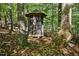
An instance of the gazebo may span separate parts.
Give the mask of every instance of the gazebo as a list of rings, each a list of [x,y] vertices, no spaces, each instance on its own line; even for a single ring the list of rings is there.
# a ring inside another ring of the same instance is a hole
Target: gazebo
[[[41,12],[38,10],[33,10],[33,11],[26,14],[26,17],[28,17],[28,30],[29,36],[38,36],[39,37],[44,35],[43,26],[43,18],[47,16],[42,12]]]

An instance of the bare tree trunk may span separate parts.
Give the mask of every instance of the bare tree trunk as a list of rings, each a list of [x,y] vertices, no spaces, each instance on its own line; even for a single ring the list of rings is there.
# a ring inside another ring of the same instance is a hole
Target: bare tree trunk
[[[10,26],[11,24],[10,29],[10,34],[13,30],[13,25],[12,14],[12,5],[10,4],[9,14],[10,16],[10,21],[11,23]]]
[[[0,21],[1,19],[1,3],[0,5]]]
[[[1,21],[1,3],[0,6],[0,28],[2,26]]]
[[[71,32],[70,28],[71,30],[71,18],[70,20],[71,16],[71,13],[70,15],[71,11],[71,4],[65,3],[67,4],[62,4],[62,15],[60,28],[59,33],[58,31],[59,36],[63,36],[63,39],[67,40],[66,41],[66,42],[70,41],[72,37]]]
[[[61,20],[62,16],[61,18],[62,14],[62,3],[59,3],[58,6],[58,26],[60,26]]]
[[[23,34],[27,33],[26,32],[26,22],[25,24],[26,20],[25,22],[24,11],[24,4],[18,3],[17,6],[18,18],[18,22],[19,32]]]
[[[4,14],[5,20],[5,27],[7,30],[8,25],[7,27],[7,22],[6,11],[5,12],[5,16]]]
[[[1,26],[1,3],[0,5],[0,28]]]

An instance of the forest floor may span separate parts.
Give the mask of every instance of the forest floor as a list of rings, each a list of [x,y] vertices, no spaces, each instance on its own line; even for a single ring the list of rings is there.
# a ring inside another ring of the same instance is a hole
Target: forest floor
[[[42,44],[38,43],[40,44],[34,43],[28,43],[26,37],[27,39],[26,35],[14,34],[0,34],[0,56],[78,56],[79,54],[79,45],[77,44],[73,46],[69,46],[68,44],[63,45],[61,41],[57,40],[51,40],[53,41],[49,44]]]

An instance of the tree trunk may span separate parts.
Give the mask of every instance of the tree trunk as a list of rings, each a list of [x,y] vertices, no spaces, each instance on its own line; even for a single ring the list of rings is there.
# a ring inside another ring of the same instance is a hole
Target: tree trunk
[[[19,33],[24,34],[26,33],[26,22],[25,24],[26,20],[25,22],[24,11],[24,4],[18,3],[17,6],[18,17],[18,21]]]
[[[58,6],[58,26],[60,26],[61,20],[62,16],[61,18],[62,14],[62,3],[59,3]]]
[[[13,25],[12,14],[12,5],[10,4],[9,14],[10,16],[10,34],[13,30]]]
[[[6,11],[5,12],[5,16],[4,14],[5,20],[5,27],[7,30],[8,25],[7,27],[7,22]]]
[[[2,25],[1,22],[1,3],[0,5],[0,29]]]
[[[71,18],[70,20],[71,16],[71,13],[70,15],[71,12],[70,13],[71,10],[71,4],[62,4],[62,15],[60,28],[59,33],[58,31],[59,36],[63,36],[63,39],[67,40],[66,41],[66,42],[70,41],[72,37],[71,32],[70,28],[71,30]]]

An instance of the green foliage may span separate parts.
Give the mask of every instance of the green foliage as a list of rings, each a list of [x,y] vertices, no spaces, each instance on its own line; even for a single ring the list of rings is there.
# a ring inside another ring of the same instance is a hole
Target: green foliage
[[[79,34],[79,4],[73,4],[72,7],[72,27],[73,33]]]
[[[33,4],[33,3],[32,4],[30,3],[27,4],[26,3],[24,4],[24,11],[25,13],[24,14],[28,13],[28,12],[30,12],[30,11],[37,9],[43,12],[47,15],[46,18],[45,17],[43,22],[44,22],[44,28],[47,33],[49,31],[50,33],[51,31],[54,32],[54,31],[57,31],[57,28],[58,28],[58,12],[57,12],[58,11],[58,4],[48,4],[48,3],[42,4],[42,3],[40,4],[41,3]],[[15,23],[17,22],[17,4],[16,3],[11,4],[11,6],[10,6],[10,3],[5,3],[5,4],[1,3],[0,6],[1,9],[0,8],[1,18],[3,20],[5,19],[5,12],[6,12],[7,19],[9,15],[9,10],[11,8],[12,11],[12,18],[13,18],[13,21]],[[79,33],[78,31],[79,30],[79,27],[78,27],[79,26],[79,21],[78,18],[79,18],[79,4],[72,4],[72,29],[74,33]],[[24,15],[24,16],[26,16]],[[27,18],[26,19],[27,20]],[[49,30],[50,29],[50,30]],[[48,31],[47,31],[48,30]]]

